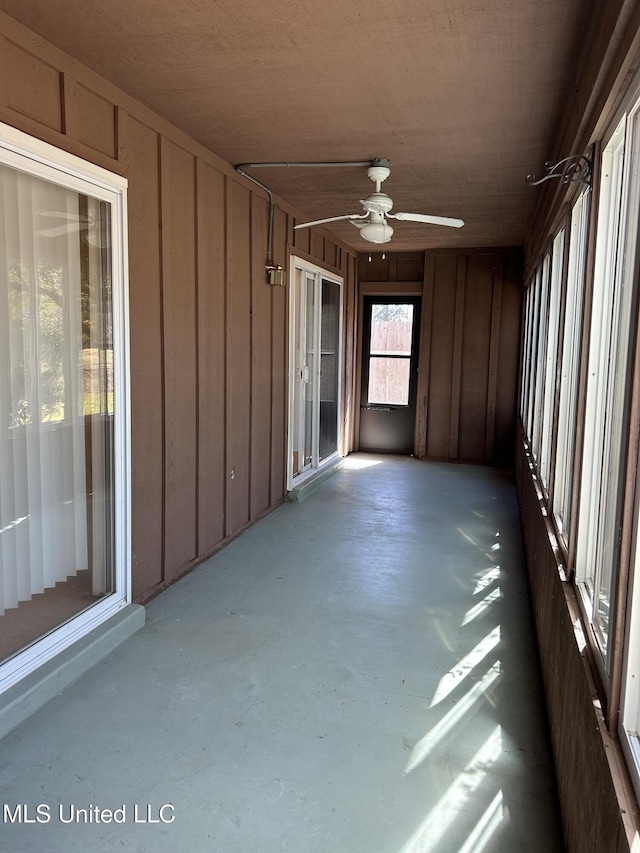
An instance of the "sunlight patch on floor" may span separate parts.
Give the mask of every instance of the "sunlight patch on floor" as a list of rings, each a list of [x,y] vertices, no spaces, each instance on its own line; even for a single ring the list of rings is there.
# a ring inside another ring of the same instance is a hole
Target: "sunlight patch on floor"
[[[477,541],[474,537],[462,528],[458,526],[457,530],[460,535],[471,544],[488,557],[486,558],[493,560],[493,556],[501,547],[498,541],[492,544],[493,545],[486,546]],[[495,534],[494,538],[497,539],[501,536],[499,529]]]
[[[501,823],[506,818],[507,814],[503,801],[503,793],[500,789],[470,834],[458,853],[482,853],[486,848]]]
[[[477,791],[502,753],[502,736],[501,727],[497,726],[466,766],[431,810],[423,822],[400,850],[399,853],[429,853],[435,849],[445,835],[449,833],[463,810],[468,810],[471,798]]]
[[[382,464],[382,460],[374,459],[369,459],[346,457],[342,463],[342,468],[348,470],[359,470]]]
[[[467,625],[487,612],[493,603],[501,598],[501,590],[499,586],[489,593],[477,604],[466,612],[462,622],[463,627]]]
[[[501,676],[501,661],[496,661],[479,682],[473,685],[469,690],[421,740],[413,747],[410,758],[404,773],[408,775],[426,759],[432,751],[462,720],[497,682]]]
[[[431,703],[430,707],[433,707],[446,698],[473,670],[500,642],[500,626],[496,626],[493,630],[482,639],[475,647],[441,678]]]
[[[472,595],[476,595],[482,592],[499,578],[501,569],[499,565],[486,570],[478,579]]]

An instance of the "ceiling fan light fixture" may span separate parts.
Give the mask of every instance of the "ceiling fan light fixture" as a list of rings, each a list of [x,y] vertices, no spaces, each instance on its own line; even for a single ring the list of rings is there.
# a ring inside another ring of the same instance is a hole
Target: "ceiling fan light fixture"
[[[360,228],[360,235],[369,242],[378,244],[390,242],[394,230],[387,222],[370,222]]]

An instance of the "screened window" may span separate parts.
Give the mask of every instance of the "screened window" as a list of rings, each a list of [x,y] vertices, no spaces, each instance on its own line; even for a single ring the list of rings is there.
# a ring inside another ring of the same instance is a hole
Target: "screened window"
[[[638,244],[640,224],[640,100],[602,143],[596,222],[589,222],[593,195],[588,187],[577,197],[571,210],[569,231],[556,234],[549,256],[543,259],[525,296],[521,407],[521,417],[536,464],[536,470],[550,500],[555,529],[570,561],[586,639],[594,655],[604,693],[602,706],[608,725],[616,725],[640,797],[640,526],[640,493],[636,460],[639,377],[634,374],[638,326]],[[593,244],[592,269],[586,272],[589,237]],[[584,318],[587,281],[590,289],[590,316]],[[634,513],[633,530],[626,527]],[[635,499],[633,511],[627,502]]]
[[[521,394],[520,405],[520,414],[525,434],[530,438],[528,415],[528,402],[530,390],[530,364],[531,336],[531,320],[533,289],[531,285],[526,288],[524,299],[524,311],[523,324],[524,332],[523,336]]]
[[[638,641],[640,633],[640,493],[636,488],[635,536],[635,556],[631,561],[625,637],[623,683],[620,722],[621,741],[633,770],[632,776],[637,793],[640,798],[640,645]],[[632,147],[627,195],[625,250],[625,263],[623,271],[623,286],[631,291],[631,282],[637,275],[637,237],[640,218],[640,179],[638,173],[638,164],[640,160],[640,143],[638,139],[640,120],[640,104],[637,104],[628,122],[628,132]],[[630,293],[626,298],[631,301],[631,315],[637,315],[637,302],[632,302]],[[632,473],[638,478],[637,470]]]
[[[533,444],[535,425],[535,412],[536,392],[538,380],[537,367],[539,340],[540,308],[541,284],[541,270],[538,268],[532,287],[531,326],[530,331],[531,341],[529,358],[530,362],[528,410],[527,420],[529,431],[529,436]]]
[[[604,669],[609,670],[610,645],[609,640],[617,572],[622,478],[626,451],[625,420],[628,391],[628,364],[633,281],[633,255],[636,229],[626,229],[635,201],[629,194],[625,175],[630,168],[631,152],[625,150],[626,122],[623,118],[603,152],[596,245],[585,420],[583,466],[576,560],[576,570],[583,601],[601,651]],[[627,235],[632,239],[626,247]]]
[[[538,327],[539,281],[539,269],[534,274],[526,291],[525,304],[523,359],[523,369],[522,376],[523,390],[521,404],[521,416],[527,438],[532,442],[533,436],[533,416],[535,396],[537,339]]]
[[[620,728],[621,743],[631,766],[636,771],[632,775],[637,795],[640,799],[640,643],[636,642],[640,634],[640,505],[635,508],[635,555],[632,561],[630,581],[631,591],[625,638],[625,665],[623,675],[623,691],[621,707]]]
[[[538,304],[537,312],[538,316],[535,373],[535,391],[533,397],[532,424],[532,442],[534,457],[539,461],[541,445],[542,421],[542,413],[544,401],[545,377],[547,350],[547,337],[549,313],[548,304],[549,279],[550,271],[550,257],[547,253],[544,258],[537,277],[536,285]]]
[[[555,403],[555,396],[559,329],[564,248],[564,229],[558,233],[554,240],[552,249],[548,309],[548,327],[546,351],[544,382],[543,405],[541,425],[540,475],[544,487],[548,490],[550,483],[550,463]]]
[[[586,252],[591,194],[585,189],[572,208],[569,241],[569,253],[567,274],[558,399],[558,418],[553,497],[553,511],[558,531],[566,546],[568,545],[568,531],[571,507],[571,489],[574,465],[575,430],[580,352]]]

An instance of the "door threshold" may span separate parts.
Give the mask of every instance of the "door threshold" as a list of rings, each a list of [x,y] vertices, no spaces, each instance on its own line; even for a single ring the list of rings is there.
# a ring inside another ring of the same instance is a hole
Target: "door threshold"
[[[290,502],[299,502],[303,500],[311,494],[329,477],[342,467],[343,458],[339,456],[320,469],[313,475],[308,476],[303,482],[293,487],[285,496],[285,501]]]
[[[140,604],[128,604],[82,638],[43,664],[3,693],[0,697],[0,739],[37,711],[52,698],[75,681],[83,674],[95,666],[119,645],[145,624],[145,610]]]

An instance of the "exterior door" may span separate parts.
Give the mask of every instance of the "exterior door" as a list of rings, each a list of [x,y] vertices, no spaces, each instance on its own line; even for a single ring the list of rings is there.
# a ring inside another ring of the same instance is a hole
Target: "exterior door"
[[[414,450],[414,435],[416,415],[418,349],[420,308],[420,296],[364,296],[361,404],[360,413],[360,450],[404,454],[412,454]]]

